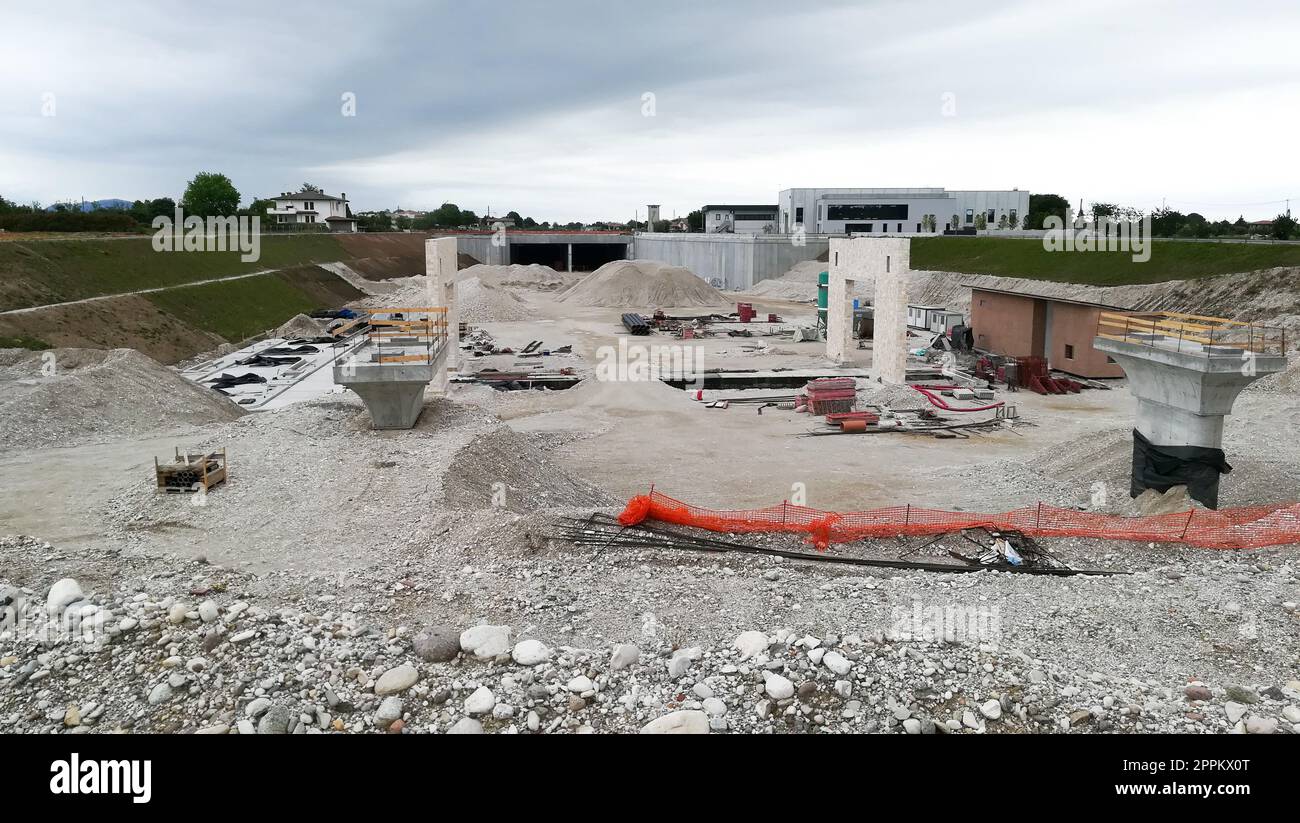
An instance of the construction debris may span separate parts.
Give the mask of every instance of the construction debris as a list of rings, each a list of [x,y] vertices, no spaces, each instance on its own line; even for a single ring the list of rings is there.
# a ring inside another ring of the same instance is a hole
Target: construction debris
[[[156,457],[154,461],[157,489],[170,493],[181,492],[185,493],[198,492],[206,493],[227,480],[227,465],[226,449],[222,449],[206,453],[182,453],[177,446],[172,463],[160,463]]]

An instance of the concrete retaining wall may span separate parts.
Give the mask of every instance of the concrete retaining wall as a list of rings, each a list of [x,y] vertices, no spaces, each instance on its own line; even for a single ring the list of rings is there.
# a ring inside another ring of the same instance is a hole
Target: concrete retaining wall
[[[745,290],[762,280],[782,276],[797,263],[815,259],[829,249],[829,237],[808,236],[802,239],[803,245],[796,245],[794,235],[691,234],[673,233],[638,233],[633,240],[633,255],[635,259],[655,260],[687,268],[719,288]]]

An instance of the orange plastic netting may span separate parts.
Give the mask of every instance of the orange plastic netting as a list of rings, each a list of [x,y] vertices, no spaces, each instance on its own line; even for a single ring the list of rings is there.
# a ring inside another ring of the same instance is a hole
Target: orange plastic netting
[[[781,532],[803,534],[820,550],[832,543],[902,535],[931,535],[973,527],[1016,530],[1033,537],[1076,537],[1174,543],[1213,549],[1246,549],[1300,542],[1300,503],[1277,504],[1212,511],[1198,510],[1141,517],[1126,517],[1058,508],[1044,504],[998,513],[955,512],[906,506],[840,513],[787,504],[748,510],[714,510],[687,504],[652,490],[650,494],[632,497],[618,519],[625,525],[634,525],[648,519],[726,533]]]

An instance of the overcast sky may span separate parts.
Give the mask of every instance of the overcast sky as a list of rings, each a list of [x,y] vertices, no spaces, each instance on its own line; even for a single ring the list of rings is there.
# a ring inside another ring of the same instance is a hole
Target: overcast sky
[[[699,2],[438,2],[406,0],[175,3],[95,0],[6,6],[0,16],[0,195],[16,201],[177,196],[197,170],[226,172],[247,201],[313,182],[331,193],[347,192],[355,210],[435,207],[447,200],[480,213],[513,210],[540,220],[626,220],[656,202],[669,217],[715,202],[774,203],[780,188],[878,186],[1021,189],[1148,208],[1162,204],[1212,217],[1270,218],[1300,194],[1296,157],[1300,122],[1300,3],[1184,0],[936,2]],[[343,116],[346,93],[355,94],[355,116]]]

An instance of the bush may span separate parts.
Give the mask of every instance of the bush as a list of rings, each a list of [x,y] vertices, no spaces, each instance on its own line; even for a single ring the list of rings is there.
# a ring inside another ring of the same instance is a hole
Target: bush
[[[36,232],[128,232],[140,230],[142,226],[128,212],[113,210],[98,210],[89,212],[64,211],[46,212],[13,212],[0,215],[0,228],[9,231]]]

